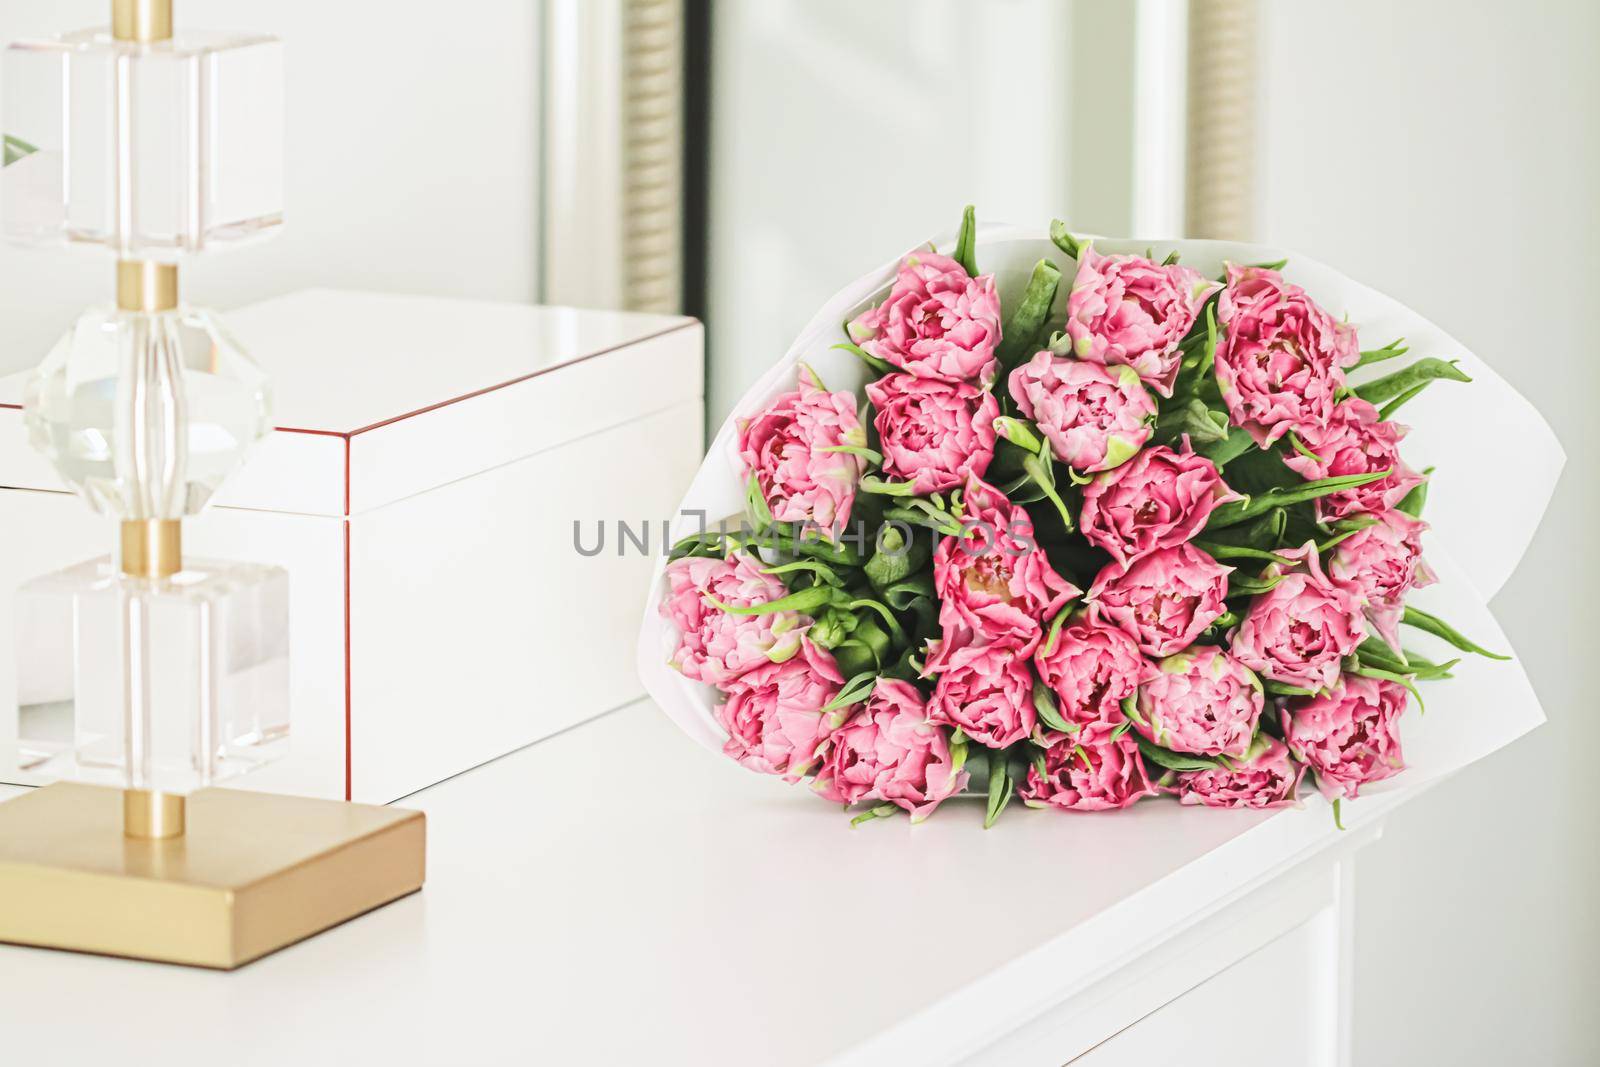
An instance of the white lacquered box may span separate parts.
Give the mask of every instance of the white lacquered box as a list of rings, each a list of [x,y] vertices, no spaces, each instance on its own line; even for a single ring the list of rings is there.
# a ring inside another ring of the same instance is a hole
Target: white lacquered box
[[[282,565],[290,573],[291,742],[289,758],[235,783],[244,788],[386,803],[628,702],[643,693],[632,664],[637,614],[660,543],[619,538],[620,523],[656,538],[701,462],[703,424],[703,332],[689,318],[317,290],[288,295],[229,313],[225,323],[272,377],[277,428],[185,533],[186,556]],[[47,463],[27,446],[20,407],[26,375],[0,381],[0,781],[33,784],[13,763],[19,704],[48,708],[53,693],[18,693],[13,647],[20,656],[69,657],[71,649],[41,647],[13,612],[13,592],[22,581],[110,551],[116,527],[67,491]]]

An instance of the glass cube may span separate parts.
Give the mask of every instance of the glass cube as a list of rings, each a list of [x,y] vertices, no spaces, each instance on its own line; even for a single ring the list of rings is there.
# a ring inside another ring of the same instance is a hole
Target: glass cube
[[[167,41],[145,45],[113,40],[103,29],[10,45],[0,64],[0,124],[3,128],[6,166],[0,172],[0,214],[7,239],[30,244],[80,244],[113,249],[120,258],[173,261],[178,256],[271,234],[282,222],[283,89],[281,45],[275,38],[251,34],[186,33]]]
[[[24,417],[31,444],[51,461],[58,473],[98,511],[123,520],[177,518],[198,513],[229,474],[242,463],[252,445],[271,430],[269,389],[266,376],[207,310],[187,308],[157,313],[129,312],[107,307],[85,312],[36,369],[25,390]]]
[[[286,754],[289,726],[288,575],[281,567],[189,560],[180,573],[156,580],[124,576],[113,560],[102,557],[26,583],[18,591],[18,768],[27,775],[184,794],[251,771]]]

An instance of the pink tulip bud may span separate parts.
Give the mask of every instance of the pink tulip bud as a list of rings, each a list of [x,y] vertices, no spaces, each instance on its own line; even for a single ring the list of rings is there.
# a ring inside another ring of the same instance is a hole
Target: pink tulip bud
[[[1348,588],[1327,578],[1319,564],[1314,545],[1308,544],[1299,551],[1279,554],[1298,556],[1303,563],[1270,590],[1255,597],[1243,622],[1228,635],[1231,655],[1265,679],[1315,691],[1337,683],[1343,658],[1353,652],[1365,637],[1365,625],[1359,597]]]
[[[1100,620],[1120,628],[1137,642],[1141,651],[1154,658],[1166,657],[1189,647],[1202,632],[1225,611],[1228,577],[1234,568],[1220,564],[1190,543],[1146,554],[1125,569],[1111,563],[1100,572],[1086,597],[1089,609]]]
[[[1207,298],[1220,287],[1191,268],[1175,264],[1162,265],[1136,255],[1103,256],[1087,246],[1078,258],[1078,270],[1069,296],[1066,329],[1076,358],[1097,364],[1130,366],[1140,379],[1164,397],[1170,397],[1181,364],[1180,342],[1193,327]]]
[[[716,708],[717,719],[730,736],[724,747],[724,753],[753,771],[781,776],[795,782],[817,765],[817,748],[844,715],[822,711],[838,692],[844,680],[830,654],[805,641],[799,655],[780,663],[769,663],[740,675],[725,686],[727,700]]]
[[[1345,674],[1340,685],[1315,697],[1289,700],[1281,714],[1285,740],[1291,752],[1313,770],[1320,790],[1329,799],[1357,797],[1360,785],[1388,778],[1405,767],[1397,724],[1408,703],[1409,693],[1400,683]]]
[[[1042,758],[1043,768],[1033,764],[1018,791],[1019,798],[1030,807],[1055,807],[1067,810],[1092,812],[1124,808],[1144,797],[1156,794],[1134,736],[1105,724],[1095,724],[1049,747]]]
[[[996,440],[994,421],[1000,410],[993,394],[966,383],[951,383],[897,372],[865,386],[875,412],[874,421],[880,438],[884,475],[913,482],[918,496],[962,486],[970,477],[983,477],[993,456]]]
[[[1344,370],[1360,358],[1354,329],[1337,321],[1308,297],[1300,287],[1287,283],[1277,270],[1229,264],[1226,287],[1218,302],[1218,318],[1224,330],[1215,355],[1215,371],[1232,423],[1245,429],[1259,445],[1268,445],[1293,429],[1303,437],[1325,425],[1332,416],[1337,391],[1344,385]]]
[[[1288,749],[1281,741],[1265,733],[1259,733],[1246,757],[1233,762],[1232,768],[1220,767],[1210,770],[1175,772],[1166,791],[1178,796],[1182,804],[1224,808],[1277,808],[1295,804],[1298,786],[1307,769],[1292,759]]]
[[[933,571],[940,604],[940,621],[947,635],[989,644],[1009,639],[1025,653],[1033,651],[1043,621],[1053,617],[1079,590],[1059,575],[1035,541],[1032,523],[1025,508],[1011,503],[1000,491],[974,478],[968,481],[963,497],[962,534],[944,536],[934,553]]]
[[[1250,749],[1264,702],[1261,683],[1250,670],[1216,646],[1198,646],[1163,660],[1138,690],[1134,728],[1155,744],[1175,752],[1243,758]]]
[[[1227,486],[1213,462],[1190,451],[1186,439],[1181,452],[1162,446],[1146,448],[1123,465],[1099,475],[1084,488],[1080,525],[1084,538],[1107,551],[1121,567],[1159,549],[1175,547],[1193,539],[1204,528],[1213,510],[1220,504],[1241,498]]]
[[[1318,516],[1323,522],[1361,513],[1384,514],[1396,506],[1414,486],[1421,482],[1423,477],[1404,464],[1399,455],[1399,443],[1406,433],[1406,426],[1380,419],[1375,406],[1354,396],[1339,403],[1325,426],[1303,428],[1299,433],[1306,450],[1315,453],[1315,458],[1299,452],[1285,455],[1284,462],[1308,480],[1389,471],[1388,476],[1318,498],[1315,505]]]
[[[922,820],[946,799],[964,789],[969,776],[956,762],[944,730],[928,722],[921,693],[908,682],[879,678],[869,699],[846,723],[828,735],[821,746],[821,764],[812,787],[826,799],[849,804],[871,800],[893,803],[910,812],[914,822]]]
[[[865,447],[866,435],[859,421],[854,394],[847,392],[825,392],[803,368],[798,390],[780,395],[766,410],[740,424],[739,455],[744,475],[754,477],[772,516],[779,521],[808,524],[838,535],[848,524],[857,486],[866,462],[859,454],[828,450],[837,446]]]
[[[1002,334],[1000,303],[992,276],[970,277],[954,258],[918,251],[904,258],[888,298],[850,323],[847,330],[852,341],[870,354],[918,377],[954,382],[970,382],[986,389],[993,380],[996,367],[995,350]]]
[[[1150,438],[1157,411],[1156,404],[1131,367],[1106,367],[1100,364],[1056,357],[1048,351],[1040,351],[1027,363],[1014,369],[1009,380],[1010,392],[1024,415],[1036,422],[1041,433],[1048,439],[1055,457],[1081,472],[1096,472],[1116,467],[1134,455]]]
[[[763,571],[759,560],[747,554],[733,553],[725,559],[687,557],[670,562],[665,571],[670,591],[660,606],[660,612],[679,632],[679,643],[670,663],[688,678],[720,686],[755,667],[793,658],[812,619],[792,610],[760,615],[728,614],[711,601],[734,607],[746,607],[773,602],[787,595],[788,590],[778,578]]]

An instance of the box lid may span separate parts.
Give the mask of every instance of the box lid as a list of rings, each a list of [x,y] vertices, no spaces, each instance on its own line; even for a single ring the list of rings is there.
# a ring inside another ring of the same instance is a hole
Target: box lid
[[[352,515],[686,402],[698,402],[703,392],[703,334],[698,321],[684,317],[328,290],[306,290],[226,313],[224,323],[272,378],[276,432],[263,441],[215,498],[218,506],[331,515]],[[64,491],[52,468],[26,442],[20,411],[26,372],[0,379],[0,486]]]

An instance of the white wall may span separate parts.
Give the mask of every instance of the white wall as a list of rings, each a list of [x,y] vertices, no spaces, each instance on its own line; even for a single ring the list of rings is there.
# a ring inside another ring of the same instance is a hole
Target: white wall
[[[1568,469],[1540,536],[1494,607],[1532,678],[1551,721],[1545,728],[1435,789],[1394,817],[1384,840],[1363,854],[1358,867],[1356,1063],[1569,1064],[1600,1062],[1600,1030],[1593,1009],[1600,992],[1600,811],[1593,798],[1600,733],[1600,704],[1592,673],[1600,624],[1600,569],[1594,549],[1600,506],[1593,466],[1600,457],[1600,346],[1592,335],[1600,259],[1600,6],[1587,0],[1527,0],[1514,4],[1469,4],[1454,0],[1266,0],[1262,54],[1265,65],[1260,238],[1317,256],[1409,304],[1446,327],[1532,399],[1554,426],[1569,455]],[[1493,487],[1485,486],[1484,508],[1494,507]]]
[[[287,117],[286,228],[269,244],[200,258],[182,274],[186,300],[227,307],[310,285],[531,301],[538,296],[539,13],[536,0],[456,0],[447,10],[397,3],[314,0],[178,0],[175,15],[180,28],[252,29],[275,33],[286,41]],[[108,258],[87,254],[50,254],[0,246],[0,373],[32,365],[82,306],[110,299],[112,274]],[[110,0],[8,0],[0,9],[0,41],[108,23]]]
[[[781,354],[812,314],[840,285],[959,222],[962,206],[975,202],[981,220],[1044,224],[1065,212],[1079,230],[1125,230],[1131,205],[1131,131],[1115,109],[1087,109],[1075,128],[1068,102],[1078,92],[1114,97],[1131,78],[1132,8],[1119,0],[1071,5],[1042,0],[763,0],[714,6],[708,336],[711,363],[709,415],[713,429],[745,388]]]

